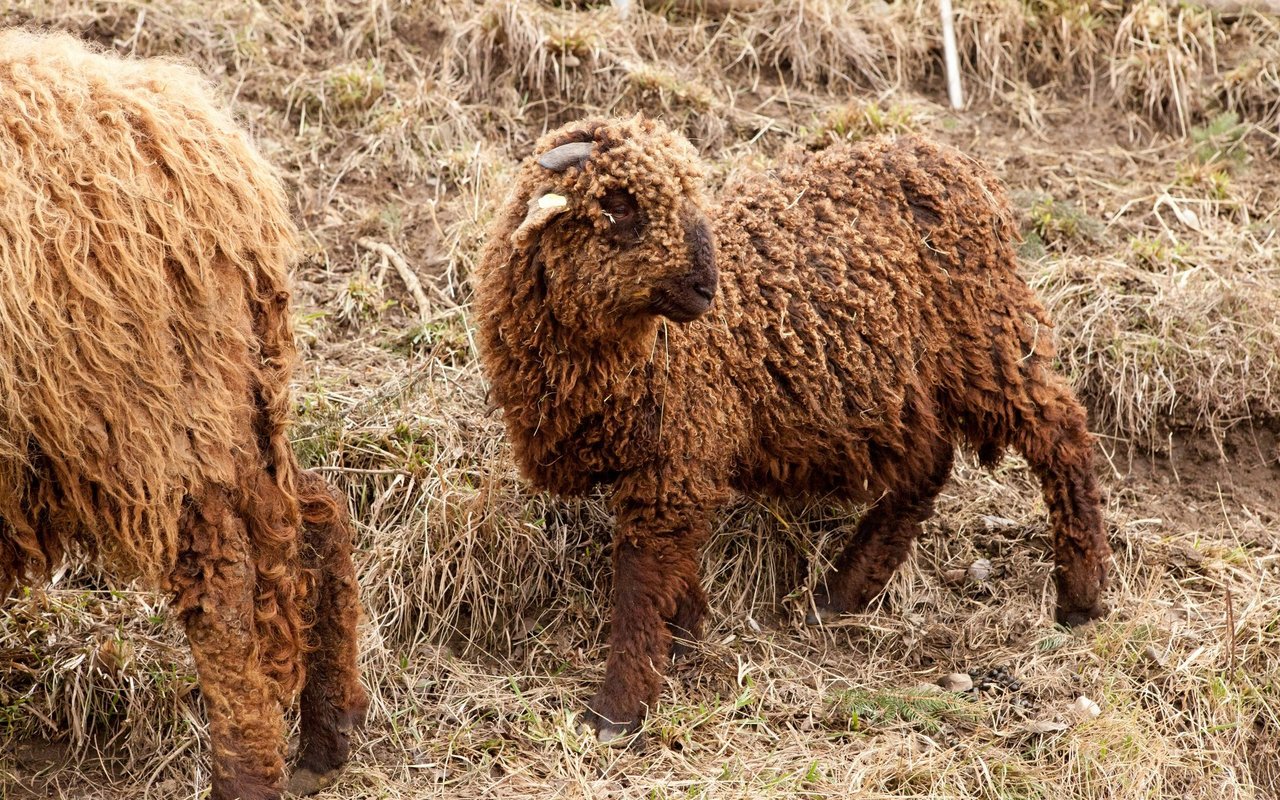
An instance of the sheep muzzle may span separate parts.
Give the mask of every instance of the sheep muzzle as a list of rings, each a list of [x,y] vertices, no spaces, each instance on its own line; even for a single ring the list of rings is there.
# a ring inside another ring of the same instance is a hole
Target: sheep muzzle
[[[705,219],[700,216],[687,224],[685,237],[690,263],[690,270],[684,275],[668,281],[656,291],[653,306],[654,311],[676,322],[689,322],[705,314],[712,306],[718,286],[718,271],[715,261],[715,247],[711,230]]]

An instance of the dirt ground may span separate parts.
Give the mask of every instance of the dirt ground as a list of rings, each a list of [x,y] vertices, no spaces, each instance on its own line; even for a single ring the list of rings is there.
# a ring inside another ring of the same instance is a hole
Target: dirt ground
[[[606,3],[520,2],[19,0],[0,10],[0,23],[58,26],[125,53],[187,57],[206,71],[287,181],[309,254],[296,272],[298,453],[346,489],[359,530],[365,679],[375,701],[349,768],[320,798],[1268,798],[1280,798],[1280,19],[1246,10],[1225,13],[1190,4],[956,2],[969,105],[958,112],[947,107],[933,3],[639,2],[625,20]],[[788,150],[916,129],[950,142],[988,163],[1008,186],[1023,221],[1025,272],[1054,314],[1061,364],[1089,406],[1115,559],[1108,618],[1074,631],[1054,626],[1046,511],[1033,475],[1013,456],[989,471],[962,457],[912,558],[869,611],[818,629],[802,624],[811,594],[860,510],[740,500],[720,521],[702,562],[712,604],[705,641],[674,668],[640,738],[628,746],[601,746],[577,729],[582,706],[602,676],[609,591],[609,518],[600,497],[562,501],[533,494],[517,477],[473,353],[468,277],[507,179],[541,132],[578,115],[656,114],[687,133],[708,161],[713,187],[738,171],[766,169]],[[0,798],[197,798],[208,791],[208,746],[194,670],[163,599],[78,566],[0,608]],[[425,285],[426,309],[413,298],[380,245],[401,255]],[[974,689],[944,692],[936,683],[952,672],[970,676]]]

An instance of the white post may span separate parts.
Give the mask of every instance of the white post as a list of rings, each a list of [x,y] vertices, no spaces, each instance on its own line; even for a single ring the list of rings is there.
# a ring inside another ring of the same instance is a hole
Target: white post
[[[951,0],[939,0],[943,29],[945,66],[950,104],[953,109],[958,110],[963,107],[963,98],[960,78],[958,52],[955,33]]]

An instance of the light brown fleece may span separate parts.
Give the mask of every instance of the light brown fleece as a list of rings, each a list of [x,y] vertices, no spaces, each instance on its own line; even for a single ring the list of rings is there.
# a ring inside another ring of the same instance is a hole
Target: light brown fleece
[[[67,35],[0,31],[0,595],[46,577],[69,552],[96,558],[122,578],[140,577],[172,593],[192,644],[209,713],[215,754],[213,798],[276,798],[283,786],[282,706],[303,686],[308,650],[343,652],[343,687],[355,681],[355,660],[341,642],[313,642],[305,616],[316,603],[314,581],[299,551],[300,509],[333,504],[321,480],[302,480],[286,434],[292,410],[288,384],[295,358],[286,273],[296,257],[296,234],[279,180],[194,70],[172,62],[123,58],[94,51]],[[320,562],[348,581],[350,529],[337,513],[316,514],[336,556]],[[353,594],[345,592],[341,603],[320,608],[350,619],[318,622],[314,631],[349,636],[355,620]],[[358,706],[363,699],[344,689],[337,693]],[[320,570],[319,585],[334,581]]]

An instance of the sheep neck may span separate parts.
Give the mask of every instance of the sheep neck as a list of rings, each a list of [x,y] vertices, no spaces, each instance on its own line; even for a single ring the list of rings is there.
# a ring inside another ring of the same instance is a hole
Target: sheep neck
[[[505,399],[506,416],[523,470],[539,485],[565,493],[577,493],[597,482],[608,481],[652,456],[650,415],[636,413],[636,406],[655,407],[656,375],[666,373],[660,322],[653,318],[622,328],[621,335],[609,342],[585,341],[562,329],[551,330],[534,346],[511,354],[525,364],[505,374],[520,385],[497,387]],[[621,407],[618,398],[626,398],[626,407]]]

